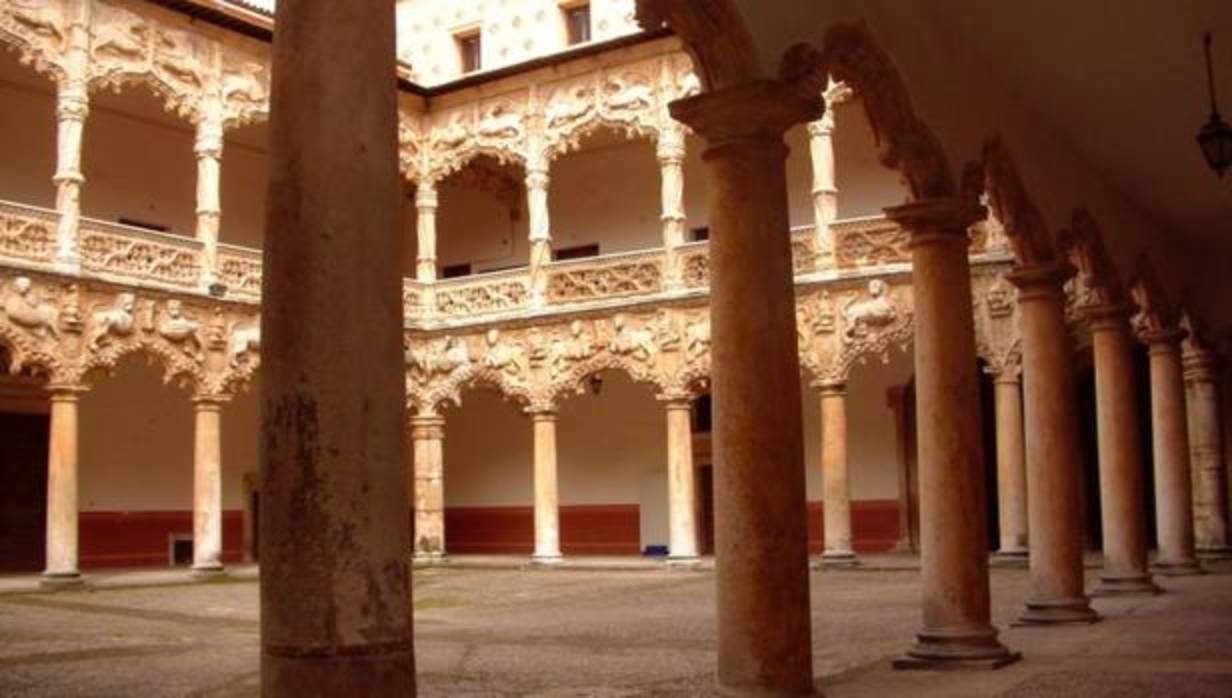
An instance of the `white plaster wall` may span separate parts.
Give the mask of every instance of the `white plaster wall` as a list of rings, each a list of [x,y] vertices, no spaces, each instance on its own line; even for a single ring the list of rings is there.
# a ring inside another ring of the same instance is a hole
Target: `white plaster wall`
[[[0,199],[50,208],[54,208],[55,190],[52,179],[55,169],[55,102],[50,94],[22,86],[0,82],[0,151],[5,154],[0,170]]]

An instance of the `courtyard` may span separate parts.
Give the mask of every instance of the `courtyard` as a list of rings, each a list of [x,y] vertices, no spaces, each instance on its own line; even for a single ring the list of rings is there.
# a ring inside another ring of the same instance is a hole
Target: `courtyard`
[[[479,569],[457,565],[415,571],[416,656],[422,696],[684,696],[712,694],[715,659],[714,582],[711,572],[656,569]],[[1212,566],[1212,575],[1161,579],[1169,593],[1149,598],[1099,598],[1093,603],[1105,620],[1089,627],[1011,628],[1029,589],[1026,570],[993,570],[993,618],[1008,646],[1023,653],[1023,660],[997,672],[894,672],[888,664],[919,628],[919,575],[912,558],[881,556],[870,561],[878,569],[811,573],[814,672],[827,696],[1232,696],[1232,565]],[[259,682],[258,586],[251,577],[219,582],[140,587],[122,587],[123,579],[142,580],[139,576],[115,575],[98,588],[54,593],[0,593],[0,696],[256,696]]]

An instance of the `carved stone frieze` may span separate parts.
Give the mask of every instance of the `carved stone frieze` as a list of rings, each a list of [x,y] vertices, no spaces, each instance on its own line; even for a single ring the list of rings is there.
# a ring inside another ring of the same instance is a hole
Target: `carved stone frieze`
[[[648,259],[617,260],[609,263],[572,265],[549,271],[548,282],[548,298],[550,302],[564,303],[658,292],[662,286],[662,276],[661,259],[652,258]]]

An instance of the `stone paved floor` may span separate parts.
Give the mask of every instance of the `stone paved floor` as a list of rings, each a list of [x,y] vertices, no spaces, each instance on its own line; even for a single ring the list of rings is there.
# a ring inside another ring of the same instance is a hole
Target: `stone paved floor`
[[[713,579],[709,572],[610,570],[425,569],[416,571],[417,642],[421,695],[500,696],[691,696],[711,693],[714,656]],[[1155,696],[1232,697],[1232,565],[1219,574],[1162,581],[1171,593],[1149,599],[1096,601],[1106,620],[1093,626],[1049,629],[1008,627],[1026,594],[1027,577],[1024,571],[993,571],[994,615],[1007,643],[1024,653],[1024,661],[997,672],[892,672],[887,660],[906,645],[918,623],[918,575],[911,570],[813,573],[815,670],[827,695],[837,698],[875,696],[1007,696]],[[251,696],[257,687],[257,590],[255,582],[243,580],[219,583],[0,596],[0,696]]]

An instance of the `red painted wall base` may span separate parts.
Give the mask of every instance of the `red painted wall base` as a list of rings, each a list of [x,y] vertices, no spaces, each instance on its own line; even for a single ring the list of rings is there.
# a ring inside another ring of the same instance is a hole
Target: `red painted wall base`
[[[192,511],[137,511],[132,512],[82,512],[79,516],[80,550],[80,565],[82,569],[170,566],[170,539],[175,534],[192,536]],[[238,510],[223,511],[223,562],[234,563],[242,561],[243,512]]]

